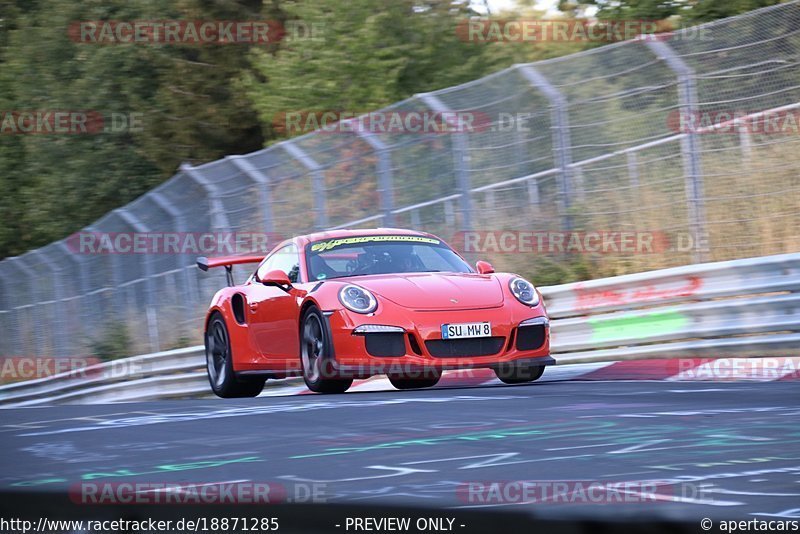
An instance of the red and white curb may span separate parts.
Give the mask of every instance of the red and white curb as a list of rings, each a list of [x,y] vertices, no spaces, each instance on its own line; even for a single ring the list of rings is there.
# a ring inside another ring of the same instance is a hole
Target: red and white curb
[[[701,358],[625,361],[547,366],[544,375],[536,382],[637,380],[723,382],[740,381],[754,381],[758,382],[800,380],[800,357],[782,357],[778,358],[729,358],[707,359]],[[446,371],[435,389],[478,386],[499,385],[503,384],[490,369]],[[397,391],[385,376],[379,375],[368,379],[355,381],[348,391],[357,392]],[[284,396],[310,393],[303,383],[294,383],[265,388],[261,396]]]

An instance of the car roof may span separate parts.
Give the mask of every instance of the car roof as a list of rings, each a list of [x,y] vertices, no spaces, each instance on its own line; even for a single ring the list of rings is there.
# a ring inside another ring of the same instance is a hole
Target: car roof
[[[409,235],[431,237],[438,238],[429,233],[407,229],[393,228],[374,228],[372,229],[346,229],[326,231],[313,233],[296,237],[295,242],[300,246],[304,246],[307,244],[322,240],[350,237],[355,237],[375,235]]]

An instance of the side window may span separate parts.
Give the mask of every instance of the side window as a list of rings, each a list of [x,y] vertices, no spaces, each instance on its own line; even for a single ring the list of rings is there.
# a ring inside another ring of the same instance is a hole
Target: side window
[[[275,260],[276,255],[272,255],[263,261],[261,265],[257,269],[256,275],[259,280],[263,279],[266,274],[267,273],[274,269],[273,267]]]
[[[260,280],[269,272],[273,270],[280,270],[286,273],[292,283],[297,283],[299,276],[299,257],[297,248],[294,244],[290,244],[273,253],[258,269],[257,274]]]

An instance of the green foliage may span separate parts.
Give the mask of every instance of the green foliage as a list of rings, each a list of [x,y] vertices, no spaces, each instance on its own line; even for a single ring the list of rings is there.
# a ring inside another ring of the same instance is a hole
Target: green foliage
[[[681,11],[680,15],[687,25],[711,21],[741,14],[753,10],[781,3],[781,0],[694,0]]]
[[[104,333],[101,338],[90,341],[90,350],[92,355],[103,361],[109,361],[126,357],[131,355],[132,340],[127,328],[123,322],[112,322],[107,325]]]
[[[184,335],[182,335],[177,338],[171,343],[169,345],[165,350],[171,350],[189,347],[193,346],[197,344],[197,339]]]
[[[441,88],[474,79],[486,73],[489,67],[483,57],[484,47],[463,41],[456,35],[456,25],[471,13],[463,5],[445,0],[430,0],[424,3],[414,0],[353,0],[337,5],[323,1],[287,1],[282,4],[290,20],[298,20],[315,30],[311,39],[288,39],[277,53],[255,49],[251,51],[254,70],[243,73],[240,86],[252,101],[264,125],[270,125],[286,111],[340,111],[360,113],[377,109],[417,93]]]
[[[89,135],[0,135],[0,258],[15,255],[69,235],[169,178],[182,161],[199,163],[256,150],[285,135],[272,127],[276,116],[289,111],[370,111],[420,93],[469,81],[514,64],[564,55],[592,45],[584,43],[485,43],[465,42],[456,30],[472,13],[467,2],[455,0],[225,0],[48,0],[0,0],[0,110],[95,110],[108,119],[112,114],[139,114],[142,128]],[[71,22],[91,20],[167,20],[276,20],[291,28],[294,21],[314,30],[309,40],[290,33],[288,39],[268,45],[185,46],[142,44],[103,45],[76,43],[67,36]],[[603,18],[680,18],[681,24],[702,22],[771,4],[777,0],[688,0],[680,3],[654,0],[591,0],[581,3],[561,3],[566,15],[581,15],[592,4]],[[431,156],[430,147],[422,145],[407,152],[408,177],[441,176],[446,184],[448,164]],[[329,186],[359,183],[358,166],[344,164],[328,173]],[[524,0],[517,11],[497,15],[502,18],[545,17]],[[419,191],[410,189],[399,195],[419,196]]]
[[[679,26],[688,26],[737,15],[753,10],[781,3],[781,0],[591,0],[580,2],[575,2],[571,0],[561,0],[558,7],[563,10],[574,10],[591,6],[599,8],[596,15],[599,19],[610,20],[663,20],[673,17],[679,17]]]
[[[247,0],[225,3],[223,7],[201,0],[170,2],[163,0],[117,0],[74,2],[70,0],[53,0],[45,3],[5,0],[0,5],[4,15],[0,46],[0,110],[32,111],[75,110],[95,111],[108,121],[113,115],[138,117],[140,128],[83,135],[0,135],[0,186],[4,193],[0,202],[0,258],[20,253],[70,234],[169,178],[182,161],[205,162],[232,153],[253,151],[264,145],[260,125],[247,100],[233,92],[230,82],[246,64],[246,45],[230,45],[215,47],[132,44],[90,44],[73,42],[67,32],[72,22],[91,20],[217,19],[246,20],[262,18],[260,3]]]
[[[562,261],[555,261],[549,258],[537,258],[533,267],[526,275],[538,285],[547,286],[586,280],[603,276],[594,270],[589,260],[582,256],[564,258]]]

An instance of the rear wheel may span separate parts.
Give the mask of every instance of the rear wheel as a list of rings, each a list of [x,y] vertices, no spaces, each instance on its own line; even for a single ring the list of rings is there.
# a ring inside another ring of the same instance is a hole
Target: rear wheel
[[[507,384],[515,384],[526,383],[534,381],[541,377],[546,367],[542,366],[505,365],[494,368],[494,370],[498,379]]]
[[[234,373],[229,333],[222,315],[215,312],[209,321],[205,338],[205,345],[207,364],[207,371],[210,384],[214,393],[222,398],[256,397],[263,389],[265,379],[238,380]]]
[[[402,390],[423,388],[434,387],[439,381],[442,375],[438,373],[432,376],[427,376],[418,378],[416,377],[411,378],[404,375],[388,375],[388,379],[395,388]]]
[[[301,329],[301,359],[304,380],[310,391],[321,393],[344,393],[352,384],[353,378],[345,379],[334,376],[331,356],[331,342],[323,325],[324,320],[321,313],[315,306],[311,306],[304,314]]]

